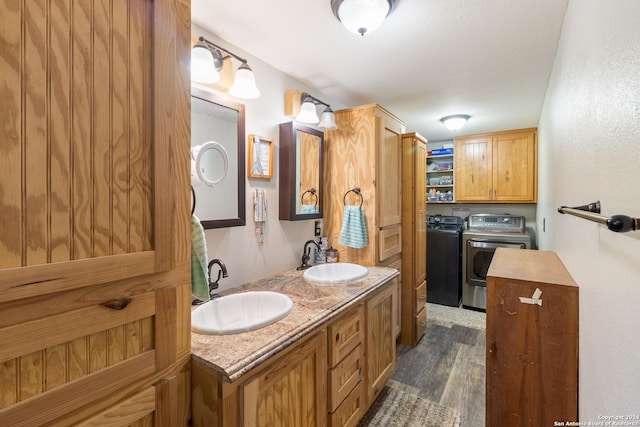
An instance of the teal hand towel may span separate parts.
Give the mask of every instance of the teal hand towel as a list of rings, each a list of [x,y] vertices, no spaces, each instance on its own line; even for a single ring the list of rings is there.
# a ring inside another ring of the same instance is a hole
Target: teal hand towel
[[[209,301],[209,294],[207,272],[207,253],[204,230],[199,219],[194,215],[192,215],[191,222],[191,282],[192,296],[202,301]]]
[[[343,245],[353,248],[363,248],[367,246],[368,242],[366,226],[364,215],[361,206],[346,205],[343,214],[342,226],[338,242]]]
[[[317,209],[315,205],[306,204],[302,204],[300,211],[301,214],[310,214],[317,213]]]

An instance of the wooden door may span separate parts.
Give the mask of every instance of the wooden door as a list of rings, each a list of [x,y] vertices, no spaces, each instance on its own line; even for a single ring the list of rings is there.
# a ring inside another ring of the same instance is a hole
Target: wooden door
[[[239,395],[241,420],[240,425],[249,427],[293,426],[325,427],[327,422],[327,389],[326,385],[327,367],[327,335],[325,329],[300,346],[290,354],[263,370],[239,388]]]
[[[494,200],[499,201],[528,202],[535,202],[537,198],[536,194],[537,182],[536,175],[536,131],[531,131],[497,134],[494,139],[494,165],[493,176]]]
[[[378,206],[378,227],[383,228],[402,223],[402,133],[404,129],[402,123],[378,108],[376,116],[378,149],[378,169],[376,187]]]
[[[492,199],[492,182],[493,178],[492,171],[493,166],[492,161],[493,156],[492,147],[492,139],[489,135],[480,137],[466,138],[456,138],[454,145],[455,160],[454,165],[455,201],[487,201]]]
[[[365,379],[366,401],[369,405],[383,388],[395,369],[395,352],[394,317],[396,298],[396,282],[399,279],[395,278],[368,300],[365,307],[365,323],[366,327],[365,338]]]
[[[0,146],[2,153],[0,180],[0,418],[9,425],[34,425],[66,418],[68,412],[83,420],[120,402],[119,390],[150,390],[151,384],[161,380],[160,372],[188,362],[190,344],[188,327],[189,281],[189,104],[190,5],[188,0],[113,2],[108,0],[39,2],[24,0],[2,10],[0,21],[2,107],[0,111]],[[176,397],[156,400],[175,408],[180,400]],[[178,424],[176,411],[171,417],[160,423]]]
[[[414,190],[415,204],[415,244],[414,248],[415,268],[415,285],[419,284],[426,280],[426,241],[427,237],[426,222],[427,218],[426,199],[426,143],[417,139],[415,150],[415,186]]]

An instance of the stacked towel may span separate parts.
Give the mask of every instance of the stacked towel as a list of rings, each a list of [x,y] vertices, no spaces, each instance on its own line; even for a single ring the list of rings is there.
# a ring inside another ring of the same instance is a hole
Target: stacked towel
[[[368,242],[365,219],[361,206],[357,205],[355,206],[345,205],[343,216],[342,226],[338,242],[343,245],[353,248],[363,248],[367,246]]]
[[[210,299],[209,294],[207,271],[207,252],[204,231],[199,219],[194,215],[192,215],[191,222],[191,282],[192,296],[202,301],[207,301]]]

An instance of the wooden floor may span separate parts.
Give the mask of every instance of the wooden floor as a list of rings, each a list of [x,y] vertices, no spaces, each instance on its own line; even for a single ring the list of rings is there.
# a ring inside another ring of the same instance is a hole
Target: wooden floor
[[[460,414],[460,427],[483,427],[485,411],[485,359],[486,337],[485,330],[461,325],[455,323],[455,313],[466,314],[455,310],[466,310],[461,308],[451,308],[449,321],[429,318],[425,335],[415,347],[399,346],[398,351],[399,355],[396,370],[388,385],[419,396],[423,398],[457,410]]]

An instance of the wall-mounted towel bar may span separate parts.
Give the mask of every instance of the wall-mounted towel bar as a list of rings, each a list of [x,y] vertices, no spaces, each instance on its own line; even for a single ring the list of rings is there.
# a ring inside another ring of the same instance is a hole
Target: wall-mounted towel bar
[[[347,201],[346,200],[347,195],[352,192],[360,196],[360,206],[362,206],[363,202],[363,197],[361,191],[359,187],[354,187],[354,188],[346,192],[343,198],[343,201],[344,205],[347,205]]]
[[[609,230],[616,232],[625,232],[639,230],[640,218],[635,218],[624,215],[614,215],[610,217],[600,214],[601,210],[601,206],[599,201],[596,202],[585,205],[574,207],[561,206],[558,210],[559,213],[564,214],[568,214],[606,225]]]

